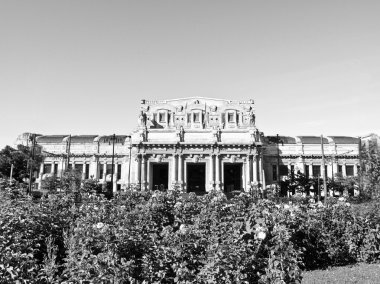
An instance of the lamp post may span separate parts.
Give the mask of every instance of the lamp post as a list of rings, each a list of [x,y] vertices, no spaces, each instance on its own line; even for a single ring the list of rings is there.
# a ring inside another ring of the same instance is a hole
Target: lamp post
[[[31,194],[32,184],[32,180],[33,166],[34,156],[36,140],[36,134],[31,134],[31,137],[29,137],[32,143],[32,148],[30,162],[29,179],[29,183],[27,193],[28,194],[30,195]]]
[[[325,164],[324,150],[323,143],[323,135],[321,135],[321,144],[322,160],[322,172],[323,178],[324,194],[324,202],[326,205],[327,195],[327,186],[326,181]]]

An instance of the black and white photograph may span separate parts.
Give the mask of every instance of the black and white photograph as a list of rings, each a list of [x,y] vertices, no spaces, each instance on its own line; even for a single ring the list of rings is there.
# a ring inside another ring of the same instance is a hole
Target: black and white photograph
[[[159,284],[225,284],[273,283],[326,284],[380,284],[380,0],[86,0],[0,0],[0,284]]]

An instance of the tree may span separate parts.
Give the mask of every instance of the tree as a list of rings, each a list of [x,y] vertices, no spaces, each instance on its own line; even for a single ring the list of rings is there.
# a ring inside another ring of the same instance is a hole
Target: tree
[[[0,151],[0,175],[6,178],[10,176],[11,168],[12,163],[13,165],[13,172],[12,177],[17,181],[22,182],[24,178],[29,178],[29,170],[31,166],[33,172],[37,171],[42,160],[42,156],[38,153],[34,155],[34,159],[31,159],[31,148],[23,145],[18,145],[16,150],[9,146],[5,146],[5,148]]]
[[[55,192],[60,186],[60,180],[55,174],[50,176],[49,176],[42,180],[41,187],[44,190],[46,190],[50,192]]]
[[[79,191],[79,190],[81,186],[82,177],[82,173],[80,171],[73,169],[71,170],[69,170],[64,173],[61,180],[61,189],[65,191],[66,192],[72,192]]]
[[[85,180],[83,181],[82,190],[83,192],[92,193],[101,193],[102,191],[102,184],[99,183],[99,181],[91,178],[92,179]]]
[[[371,197],[380,197],[380,155],[379,150],[376,144],[370,144],[366,147],[362,147],[360,157],[361,161],[360,180],[362,193]]]

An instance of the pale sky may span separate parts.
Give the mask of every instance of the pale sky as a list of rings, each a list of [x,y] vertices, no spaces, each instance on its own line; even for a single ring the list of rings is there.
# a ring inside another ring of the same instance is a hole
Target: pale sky
[[[256,126],[267,135],[336,135],[361,136],[372,132],[380,135],[380,1],[321,0],[233,1],[190,0],[110,1],[81,0],[41,1],[0,0],[0,148],[13,144],[17,136],[25,131],[46,134],[128,134],[135,128],[141,99],[168,99],[195,96],[240,100],[254,99],[256,106]]]

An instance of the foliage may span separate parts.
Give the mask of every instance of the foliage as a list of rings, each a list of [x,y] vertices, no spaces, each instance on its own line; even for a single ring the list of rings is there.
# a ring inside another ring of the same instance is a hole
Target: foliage
[[[222,192],[214,191],[200,197],[192,193],[184,195],[176,190],[165,192],[129,191],[116,194],[114,199],[108,200],[101,196],[82,191],[82,204],[75,203],[74,193],[66,195],[54,194],[35,203],[31,199],[23,197],[17,199],[11,198],[11,190],[2,190],[3,209],[0,213],[0,252],[0,283],[19,282],[57,283],[86,280],[101,283],[300,283],[302,276],[301,271],[365,261],[371,263],[380,262],[380,204],[375,202],[364,210],[358,212],[357,207],[349,205],[344,198],[337,199],[329,198],[327,207],[310,199],[293,199],[293,204],[281,203],[255,198],[244,192],[230,200]]]
[[[90,178],[92,179],[89,179],[83,180],[82,187],[81,185],[81,190],[82,192],[91,193],[95,193],[100,194],[102,191],[102,185],[98,182],[100,181]]]
[[[61,186],[61,190],[65,192],[70,192],[79,191],[79,190],[81,186],[82,177],[82,173],[78,170],[72,169],[73,170],[68,170],[63,173],[60,184]]]
[[[362,165],[361,166],[360,177],[363,183],[363,194],[376,198],[380,197],[380,155],[379,150],[376,145],[369,145],[368,148],[362,148],[361,153],[361,161]]]
[[[42,160],[42,155],[35,153],[33,161],[31,158],[31,148],[21,145],[17,145],[17,150],[9,146],[5,146],[5,148],[0,151],[0,176],[7,178],[9,178],[11,171],[11,166],[13,163],[13,172],[12,176],[16,181],[21,182],[26,178],[29,178],[29,171],[31,166],[33,172],[37,171]]]
[[[56,192],[58,188],[59,188],[61,183],[59,178],[54,174],[48,176],[43,179],[41,185],[41,189],[45,190],[49,192]]]

